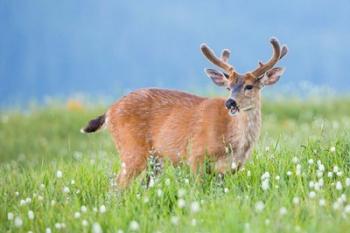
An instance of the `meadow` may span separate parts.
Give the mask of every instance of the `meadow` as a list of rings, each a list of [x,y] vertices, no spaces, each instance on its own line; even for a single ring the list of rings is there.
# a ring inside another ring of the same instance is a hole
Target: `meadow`
[[[210,174],[206,174],[201,182],[197,182],[185,164],[175,168],[167,163],[161,175],[157,177],[154,185],[147,189],[142,183],[146,174],[141,175],[125,192],[116,192],[112,184],[116,174],[120,168],[120,162],[111,139],[107,131],[89,135],[83,135],[78,131],[89,120],[105,110],[104,106],[54,104],[43,107],[33,107],[26,111],[8,110],[1,110],[0,122],[0,232],[119,232],[284,232],[349,232],[350,226],[350,98],[311,98],[303,101],[291,98],[280,100],[265,100],[263,107],[263,127],[260,139],[254,150],[251,158],[243,170],[234,175],[226,175],[224,182]]]

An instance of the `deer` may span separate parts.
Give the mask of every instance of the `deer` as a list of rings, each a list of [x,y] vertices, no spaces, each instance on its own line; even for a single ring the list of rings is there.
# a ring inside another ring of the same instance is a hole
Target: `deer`
[[[124,96],[113,104],[105,113],[90,121],[85,128],[81,129],[82,134],[96,132],[104,126],[109,130],[121,160],[121,169],[116,179],[117,187],[123,189],[129,185],[131,181],[146,169],[148,157],[152,154],[161,159],[167,159],[175,166],[182,162],[188,164],[193,173],[198,174],[207,158],[212,162],[214,173],[223,174],[241,169],[249,158],[260,134],[261,122],[261,92],[263,87],[275,84],[284,72],[285,68],[275,67],[279,60],[286,55],[288,50],[286,45],[281,46],[277,39],[273,37],[269,40],[273,49],[272,57],[265,63],[260,61],[256,69],[242,74],[237,72],[233,66],[229,64],[230,50],[224,49],[219,57],[205,44],[201,44],[200,48],[204,56],[212,63],[223,70],[205,69],[207,76],[218,86],[226,88],[229,94],[227,99],[202,97],[184,92],[173,90],[152,88],[136,90]]]

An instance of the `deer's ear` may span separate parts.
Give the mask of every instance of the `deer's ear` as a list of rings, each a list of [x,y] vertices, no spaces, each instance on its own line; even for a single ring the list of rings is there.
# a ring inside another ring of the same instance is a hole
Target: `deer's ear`
[[[261,84],[266,85],[272,85],[276,83],[280,78],[283,73],[284,73],[285,69],[286,68],[276,67],[275,67],[265,73],[263,77],[260,80]]]
[[[219,86],[224,86],[226,83],[227,79],[222,72],[217,71],[213,69],[205,69],[205,73],[210,77],[215,84]]]

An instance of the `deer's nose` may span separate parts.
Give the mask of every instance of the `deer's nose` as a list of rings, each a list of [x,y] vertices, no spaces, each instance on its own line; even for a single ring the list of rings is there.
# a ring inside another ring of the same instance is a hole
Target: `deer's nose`
[[[229,98],[225,103],[225,105],[227,109],[236,108],[237,106],[237,104],[235,100],[231,98]]]

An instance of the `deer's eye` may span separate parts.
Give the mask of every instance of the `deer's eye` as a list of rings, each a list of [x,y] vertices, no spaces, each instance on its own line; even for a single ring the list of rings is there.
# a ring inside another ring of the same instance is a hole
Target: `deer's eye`
[[[229,87],[225,88],[229,91],[231,90]]]
[[[245,90],[251,90],[253,87],[253,85],[246,85],[245,88]]]

